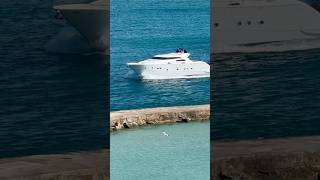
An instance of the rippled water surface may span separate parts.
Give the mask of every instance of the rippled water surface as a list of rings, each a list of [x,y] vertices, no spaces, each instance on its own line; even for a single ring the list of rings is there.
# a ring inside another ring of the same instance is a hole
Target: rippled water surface
[[[58,21],[53,18],[52,1],[40,1],[34,0],[20,1],[2,0],[0,15],[2,19],[0,23],[0,44],[0,145],[0,157],[15,156],[35,154],[57,153],[73,151],[99,149],[107,147],[108,142],[107,133],[108,110],[107,87],[105,66],[103,62],[107,57],[103,54],[79,54],[83,49],[72,55],[66,48],[70,45],[74,51],[82,40],[74,31],[70,31],[67,36],[60,35],[60,43],[57,39],[57,35],[67,26],[63,21]],[[54,39],[57,44],[47,44]],[[57,53],[58,49],[67,54]],[[68,35],[72,35],[74,39],[70,40]],[[71,42],[75,40],[79,43]],[[56,52],[52,52],[53,48]]]
[[[213,97],[211,102],[213,117],[211,136],[212,139],[231,139],[264,138],[320,134],[320,93],[319,89],[320,81],[320,49],[313,50],[278,52],[238,54],[218,54],[214,56],[214,63],[213,70],[214,74],[212,91]]]
[[[130,61],[137,61],[146,59],[153,55],[175,51],[176,48],[181,47],[187,49],[191,54],[191,58],[209,62],[210,41],[209,37],[210,21],[210,16],[209,1],[201,0],[177,0],[171,1],[141,0],[137,1],[115,0],[111,2],[111,80],[111,110],[132,109],[148,107],[170,106],[183,105],[204,104],[209,103],[210,94],[209,91],[209,78],[199,79],[157,80],[151,80],[147,81],[136,79],[125,64]]]

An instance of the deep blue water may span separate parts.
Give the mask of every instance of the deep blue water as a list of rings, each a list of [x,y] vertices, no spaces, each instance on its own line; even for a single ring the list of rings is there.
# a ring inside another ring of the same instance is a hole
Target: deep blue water
[[[97,54],[81,54],[82,50],[75,54],[48,53],[53,49],[59,49],[59,45],[46,47],[48,42],[56,37],[62,29],[68,25],[53,18],[54,14],[51,8],[52,4],[50,0],[40,2],[36,0],[20,1],[1,0],[0,43],[0,144],[0,157],[17,156],[35,154],[57,153],[74,151],[100,149],[108,146],[108,97],[107,74],[104,62],[106,57],[103,53]],[[61,45],[73,44],[66,38],[61,37]],[[66,46],[61,51],[67,51]]]
[[[129,70],[125,64],[130,61],[137,61],[146,59],[153,55],[171,52],[180,47],[187,49],[191,54],[192,59],[197,59],[209,62],[210,40],[210,2],[205,0],[169,0],[160,1],[154,0],[139,0],[135,1],[121,0],[111,0],[111,27],[110,31],[111,55],[110,53],[111,63],[110,79],[111,87],[111,110],[132,109],[150,107],[204,104],[208,104],[210,97],[209,78],[201,79],[156,80],[145,81],[145,80],[134,79],[132,75],[128,75]]]
[[[248,139],[282,137],[308,135],[320,135],[320,75],[319,71],[320,65],[320,49],[313,50],[278,52],[255,53],[241,54],[218,54],[213,57],[213,70],[214,76],[212,80],[212,99],[211,103],[213,118],[211,125],[211,139]]]

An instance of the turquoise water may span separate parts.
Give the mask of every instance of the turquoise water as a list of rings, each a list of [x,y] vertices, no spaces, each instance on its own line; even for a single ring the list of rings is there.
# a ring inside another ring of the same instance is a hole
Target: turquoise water
[[[210,174],[209,165],[210,159],[210,127],[209,122],[200,123],[200,122],[170,125],[154,126],[148,126],[144,128],[121,131],[121,132],[112,133],[110,138],[111,156],[111,179],[114,180],[195,180],[209,180]],[[166,132],[170,136],[164,136],[162,132]]]
[[[201,79],[185,79],[173,80],[143,81],[135,78],[130,73],[126,63],[130,61],[137,61],[145,59],[156,54],[166,53],[174,51],[179,47],[187,49],[191,54],[192,59],[197,59],[209,62],[210,42],[210,2],[207,0],[176,0],[172,1],[144,0],[131,1],[125,0],[112,0],[110,9],[111,25],[110,34],[111,52],[110,56],[111,60],[110,65],[110,92],[111,110],[130,109],[149,107],[203,104],[209,104],[210,95],[209,82],[209,78]]]

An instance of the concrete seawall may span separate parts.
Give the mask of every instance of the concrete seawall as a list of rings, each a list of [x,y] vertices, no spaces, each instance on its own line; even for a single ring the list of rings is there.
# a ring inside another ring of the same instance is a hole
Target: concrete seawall
[[[100,150],[102,151],[72,153],[68,154],[44,155],[38,155],[22,157],[12,158],[8,158],[0,159],[0,179],[3,180],[109,180],[109,150]]]
[[[186,106],[168,107],[154,108],[150,108],[135,110],[131,110],[115,111],[110,113],[110,130],[113,131],[141,126],[148,124],[157,124],[174,123],[194,121],[204,121],[209,120],[210,114],[210,105],[195,105],[193,106]]]
[[[262,140],[239,141],[233,142],[211,142],[211,155],[212,159],[211,164],[211,179],[220,180],[228,180],[226,179],[235,180],[320,180],[320,136],[311,136],[309,137],[304,137],[286,138]]]

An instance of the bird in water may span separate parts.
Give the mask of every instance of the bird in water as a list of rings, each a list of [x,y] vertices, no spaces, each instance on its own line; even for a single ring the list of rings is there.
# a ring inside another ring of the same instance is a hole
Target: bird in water
[[[169,136],[170,135],[165,132],[163,132],[161,133],[165,136]]]

